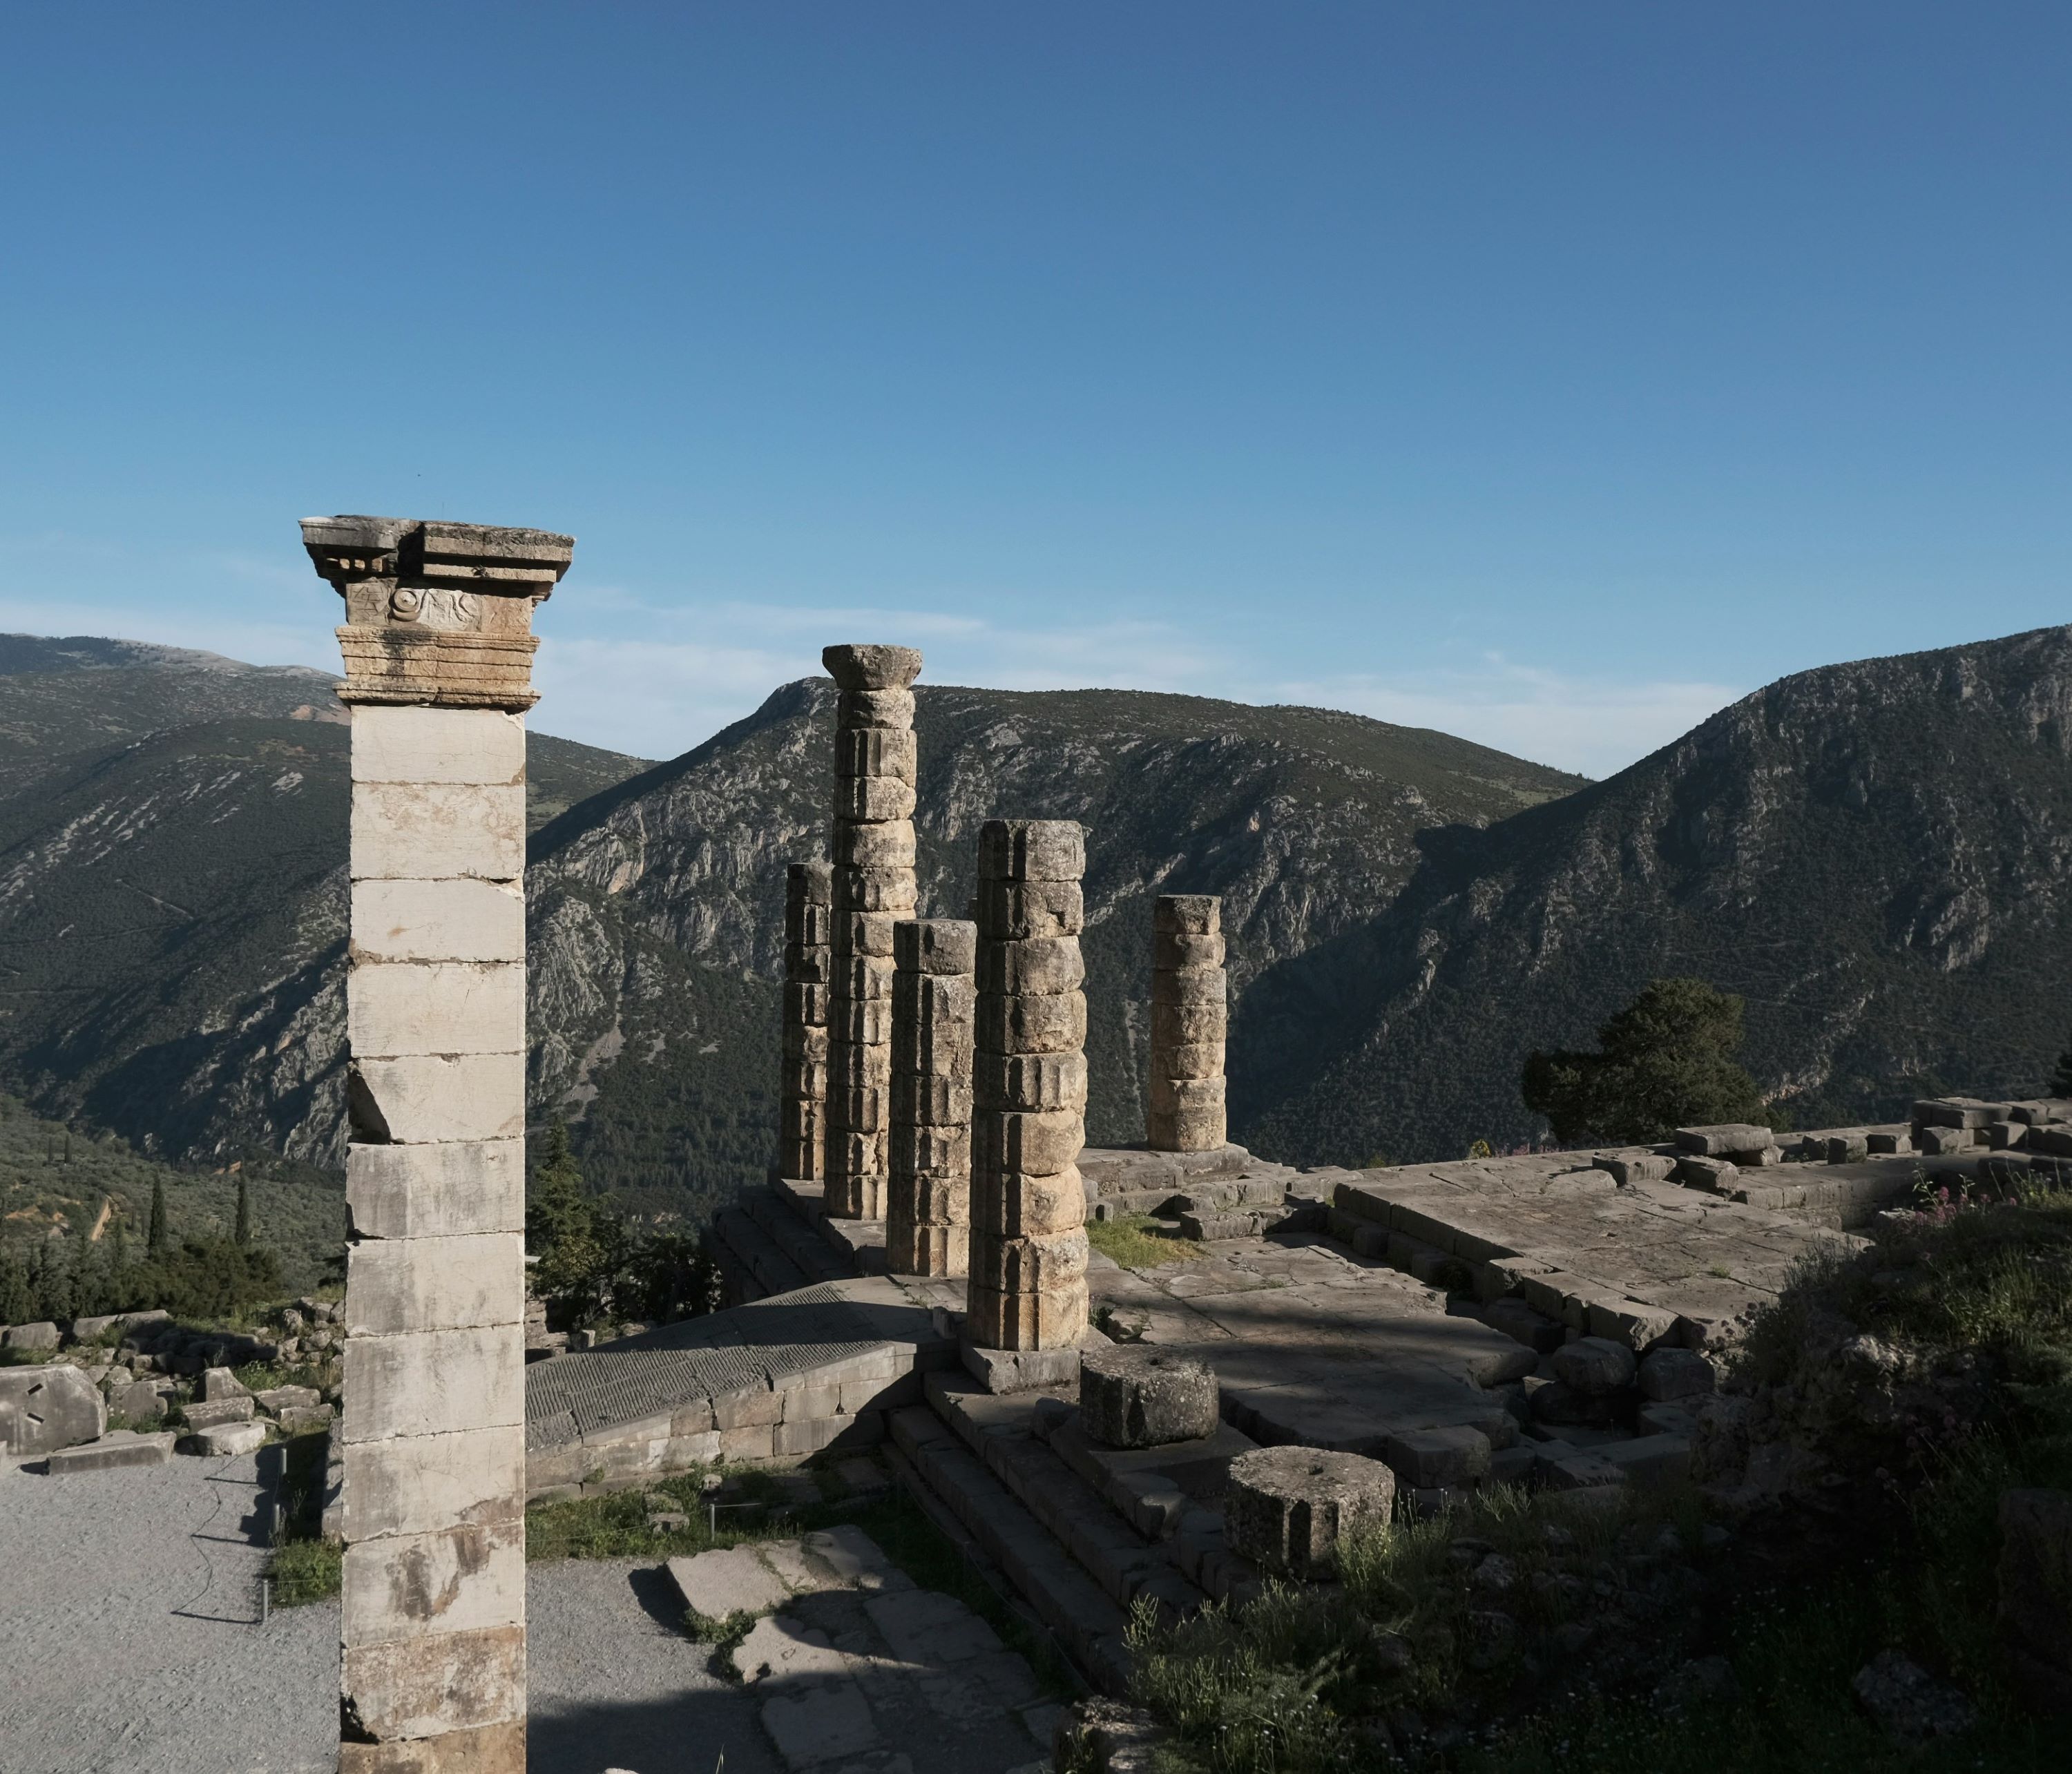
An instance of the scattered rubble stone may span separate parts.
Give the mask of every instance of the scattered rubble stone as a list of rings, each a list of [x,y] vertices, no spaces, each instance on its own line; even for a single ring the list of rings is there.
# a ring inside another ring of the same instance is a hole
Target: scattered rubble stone
[[[1231,1462],[1224,1508],[1227,1538],[1233,1550],[1276,1573],[1301,1578],[1326,1571],[1334,1566],[1338,1541],[1360,1526],[1387,1523],[1392,1507],[1397,1477],[1388,1465],[1357,1455],[1304,1448],[1258,1448]]]
[[[1556,1350],[1551,1360],[1560,1382],[1589,1397],[1604,1397],[1631,1384],[1635,1376],[1636,1364],[1633,1352],[1621,1344],[1601,1337],[1585,1337]]]
[[[68,1363],[0,1368],[0,1449],[20,1458],[43,1456],[100,1437],[106,1427],[107,1406],[100,1390],[81,1370]]]
[[[1083,1431],[1095,1442],[1115,1448],[1139,1448],[1201,1439],[1214,1435],[1219,1424],[1219,1388],[1215,1374],[1207,1363],[1148,1345],[1104,1344],[1092,1339],[1082,1347],[1079,1393]]]
[[[1910,1746],[1964,1733],[1976,1723],[1977,1714],[1969,1701],[1955,1688],[1938,1682],[1897,1651],[1889,1649],[1881,1653],[1856,1674],[1852,1684],[1853,1694],[1867,1714],[1895,1741]]]
[[[220,1457],[253,1452],[265,1443],[266,1431],[261,1424],[249,1421],[234,1421],[198,1429],[183,1437],[175,1444],[179,1452],[208,1457]]]
[[[51,1475],[164,1464],[171,1458],[177,1436],[173,1431],[143,1434],[124,1431],[113,1431],[97,1439],[49,1455],[46,1466]]]
[[[1712,1364],[1694,1350],[1659,1349],[1642,1358],[1638,1371],[1638,1384],[1642,1397],[1651,1401],[1664,1402],[1713,1392],[1716,1380]]]

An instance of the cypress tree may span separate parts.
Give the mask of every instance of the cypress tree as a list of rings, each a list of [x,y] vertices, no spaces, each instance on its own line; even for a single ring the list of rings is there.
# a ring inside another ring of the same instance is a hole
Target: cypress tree
[[[234,1234],[234,1241],[239,1246],[249,1246],[252,1241],[252,1230],[249,1182],[245,1177],[240,1173],[238,1185]]]
[[[168,1245],[167,1216],[162,1177],[154,1180],[147,1242],[148,1254],[154,1259],[163,1257]]]

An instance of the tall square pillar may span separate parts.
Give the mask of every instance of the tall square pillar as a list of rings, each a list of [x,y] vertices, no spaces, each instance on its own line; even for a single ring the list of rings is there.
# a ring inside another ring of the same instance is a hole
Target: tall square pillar
[[[525,709],[532,704],[531,613],[568,569],[574,540],[540,531],[347,516],[305,520],[302,537],[317,571],[345,597],[343,701],[352,712],[351,937],[347,982],[349,1217],[343,1421],[341,1774],[520,1774],[525,1761],[524,1349]]]

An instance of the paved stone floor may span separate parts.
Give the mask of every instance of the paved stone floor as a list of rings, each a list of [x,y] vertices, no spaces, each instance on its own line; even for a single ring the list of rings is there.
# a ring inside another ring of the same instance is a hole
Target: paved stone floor
[[[338,1616],[335,1603],[276,1612],[260,1627],[257,1581],[264,1566],[260,1456],[52,1478],[0,1461],[0,1768],[7,1774],[331,1774],[336,1766]],[[623,1560],[543,1563],[529,1571],[530,1764],[534,1774],[711,1774],[724,1754],[726,1774],[783,1774],[788,1765],[766,1735],[762,1710],[783,1686],[738,1687],[709,1671],[709,1653],[677,1630],[684,1601],[664,1570],[649,1563]],[[1038,1759],[1034,1739],[1004,1706],[989,1706],[977,1677],[1012,1682],[1001,1659],[964,1665],[946,1685],[935,1668],[911,1662],[871,1620],[861,1595],[811,1596],[812,1627],[861,1652],[873,1715],[872,1753],[822,1764],[827,1774],[998,1774]],[[990,1632],[954,1604],[956,1637],[984,1649]],[[911,1609],[948,1601],[910,1590],[890,1623],[896,1632]]]
[[[1226,1398],[1226,1414],[1248,1434],[1312,1445],[1363,1449],[1389,1432],[1496,1419],[1503,1409],[1482,1388],[1532,1370],[1534,1357],[1511,1339],[1477,1320],[1447,1313],[1445,1296],[1400,1271],[1301,1234],[1207,1243],[1203,1259],[1132,1271],[1097,1261],[1090,1279],[1094,1304],[1111,1308],[1117,1329],[1141,1330],[1144,1341],[1195,1354],[1215,1368]]]

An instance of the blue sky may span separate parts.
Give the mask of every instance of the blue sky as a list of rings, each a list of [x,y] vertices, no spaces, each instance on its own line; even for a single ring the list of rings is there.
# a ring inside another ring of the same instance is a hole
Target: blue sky
[[[132,634],[269,661],[334,665],[335,604],[296,547],[298,515],[356,510],[535,524],[578,534],[577,568],[541,616],[543,729],[660,757],[691,745],[845,639],[919,644],[931,680],[1042,688],[1098,683],[1346,707],[1607,774],[1758,684],[1801,667],[2014,631],[2072,617],[2067,296],[2072,12],[2062,4],[1184,4],[293,5],[10,6],[0,27],[0,626]]]

